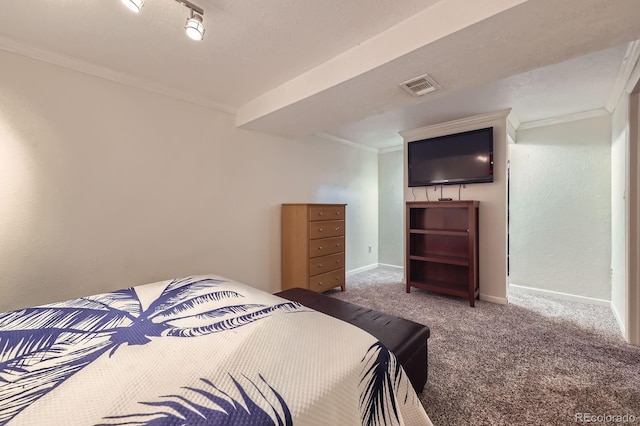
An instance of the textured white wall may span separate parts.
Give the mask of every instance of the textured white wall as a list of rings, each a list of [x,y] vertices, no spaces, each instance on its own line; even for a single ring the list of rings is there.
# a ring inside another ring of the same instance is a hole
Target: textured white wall
[[[628,287],[627,319],[626,336],[629,343],[640,346],[640,212],[640,91],[640,82],[637,82],[629,98],[629,122],[628,177],[627,182],[628,190],[627,194],[628,206],[627,214],[628,244],[628,262],[627,267]]]
[[[504,117],[484,120],[472,117],[455,122],[435,125],[415,130],[421,134],[412,136],[410,140],[415,140],[494,126],[494,183],[472,184],[461,190],[461,200],[479,200],[479,239],[480,299],[500,303],[507,303],[507,226],[506,209],[507,179],[506,174],[507,152],[507,128],[505,111]],[[405,140],[404,177],[404,201],[413,201],[415,192],[416,201],[425,201],[427,196],[424,188],[415,188],[413,193],[407,185],[407,163],[406,156],[407,140]],[[458,186],[444,186],[443,196],[458,200]],[[439,188],[435,193],[430,187],[429,197],[431,201],[436,201],[440,194]]]
[[[626,243],[626,220],[627,208],[625,198],[627,190],[626,186],[627,172],[626,158],[629,140],[628,123],[629,115],[629,97],[625,92],[621,97],[612,115],[611,158],[611,209],[612,213],[611,246],[611,296],[612,308],[621,325],[626,328],[626,281],[627,265],[626,258],[627,254]]]
[[[377,154],[321,140],[291,140],[235,129],[233,116],[0,51],[0,311],[91,294],[171,277],[214,272],[271,292],[280,288],[280,204],[286,202],[325,202],[348,203],[347,268],[352,269],[378,261],[365,247],[371,241],[377,241]]]
[[[403,244],[404,226],[403,173],[403,166],[404,156],[403,149],[379,154],[378,182],[379,188],[379,246],[378,253],[379,263],[403,267],[404,262],[404,248]]]
[[[611,283],[609,274],[611,252],[611,117],[607,116],[518,131],[516,144],[511,146],[511,178],[510,226],[511,264],[510,282],[517,285],[600,299],[611,300]]]

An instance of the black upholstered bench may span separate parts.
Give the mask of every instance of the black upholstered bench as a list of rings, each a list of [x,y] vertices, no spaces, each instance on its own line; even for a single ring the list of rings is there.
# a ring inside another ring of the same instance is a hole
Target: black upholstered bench
[[[292,288],[275,294],[280,297],[297,302],[310,308],[352,324],[366,331],[375,337],[394,354],[402,366],[417,393],[422,392],[427,380],[428,369],[427,360],[427,341],[430,336],[429,328],[421,324],[395,316],[390,315],[301,288]]]

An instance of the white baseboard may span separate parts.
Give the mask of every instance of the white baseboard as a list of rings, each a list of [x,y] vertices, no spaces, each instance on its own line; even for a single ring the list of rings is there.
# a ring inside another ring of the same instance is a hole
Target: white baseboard
[[[378,267],[378,266],[377,262],[373,264],[367,265],[365,266],[350,270],[346,272],[346,276],[349,276],[358,273],[374,269]]]
[[[626,336],[626,328],[624,322],[623,322],[619,313],[613,303],[614,302],[610,302],[610,307],[617,322],[621,331],[623,336]]]
[[[588,297],[559,292],[516,285],[514,284],[509,284],[509,288],[512,288],[526,293],[545,296],[553,297],[559,299],[580,302],[594,305],[605,306],[611,306],[611,301],[607,300]]]
[[[375,269],[380,266],[381,267],[385,267],[397,269],[402,270],[404,269],[403,266],[399,266],[395,265],[380,263],[374,263],[376,264],[372,264],[361,267],[351,270],[347,271],[346,274],[348,276],[358,273],[370,270]]]
[[[480,300],[503,305],[508,305],[508,299],[506,298],[493,296],[482,294],[479,295]]]
[[[380,263],[368,265],[345,272],[347,276],[366,271],[374,269],[378,267],[384,267],[393,268],[399,270],[404,270],[403,266]],[[484,301],[504,305],[508,305],[508,299],[506,298],[480,294],[479,298]],[[401,283],[406,284],[404,275]]]
[[[404,267],[402,266],[388,264],[382,263],[378,263],[378,266],[386,267],[391,268],[402,270],[404,270]]]

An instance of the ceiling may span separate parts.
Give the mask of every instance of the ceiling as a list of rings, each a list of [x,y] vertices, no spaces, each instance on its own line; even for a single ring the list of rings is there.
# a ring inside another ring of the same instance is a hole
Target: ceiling
[[[141,14],[133,14],[117,0],[25,0],[0,2],[0,48],[235,114],[238,127],[290,137],[316,134],[377,149],[401,144],[400,131],[511,107],[519,122],[529,122],[606,107],[624,62],[637,61],[637,43],[630,48],[628,43],[640,38],[640,9],[637,0],[408,0],[325,0],[321,2],[308,0],[192,0],[205,10],[206,35],[202,43],[189,40],[182,30],[189,10],[172,0],[147,0]],[[400,89],[398,84],[427,72],[443,89],[415,99]]]

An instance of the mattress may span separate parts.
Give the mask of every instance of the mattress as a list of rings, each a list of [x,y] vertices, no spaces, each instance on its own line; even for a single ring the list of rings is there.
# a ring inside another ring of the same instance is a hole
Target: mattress
[[[392,354],[371,335],[349,324],[289,301],[223,277],[210,275],[163,281],[107,293],[0,314],[0,425],[367,425],[432,425],[400,365]]]

